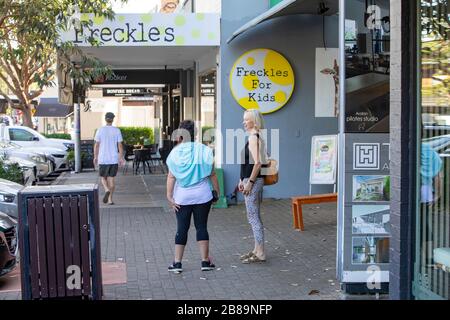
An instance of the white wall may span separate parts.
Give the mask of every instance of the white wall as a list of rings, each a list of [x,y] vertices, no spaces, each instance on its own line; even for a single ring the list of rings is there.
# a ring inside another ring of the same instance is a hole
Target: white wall
[[[221,0],[195,0],[195,12],[202,13],[220,13],[221,11]]]
[[[120,116],[119,111],[121,107],[121,99],[117,98],[90,98],[89,96],[88,100],[90,100],[92,108],[88,111],[81,110],[80,116],[81,130],[81,139],[83,140],[94,139],[94,134],[96,129],[104,125],[105,125],[104,117],[107,112],[113,112],[116,116],[114,120],[114,126],[120,125]]]
[[[120,121],[119,126],[130,127],[147,127],[154,128],[155,126],[154,109],[154,105],[140,106],[124,106],[122,105],[120,109]]]

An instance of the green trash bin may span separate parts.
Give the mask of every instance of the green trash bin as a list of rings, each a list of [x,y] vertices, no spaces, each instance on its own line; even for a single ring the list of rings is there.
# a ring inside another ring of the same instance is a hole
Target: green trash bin
[[[219,168],[215,168],[215,172],[218,179],[220,190],[219,199],[213,206],[213,208],[227,208],[227,202],[226,198],[224,194],[225,190],[224,189],[224,178],[223,169]]]

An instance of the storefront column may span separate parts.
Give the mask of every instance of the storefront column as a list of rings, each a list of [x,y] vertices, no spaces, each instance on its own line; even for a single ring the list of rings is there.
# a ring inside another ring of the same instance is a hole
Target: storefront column
[[[415,1],[404,0],[400,1],[391,1],[391,48],[390,105],[390,119],[391,197],[391,226],[389,290],[391,299],[412,299],[413,260],[414,228],[415,197],[413,193],[415,183],[415,158],[416,150],[415,145],[416,111],[414,95],[416,91],[414,85],[416,74],[415,65],[417,49],[416,45],[415,16],[416,10]]]
[[[193,80],[194,84],[193,85],[194,90],[193,99],[194,107],[193,105],[194,113],[194,119],[198,124],[199,122],[199,129],[198,127],[200,133],[198,134],[197,139],[198,142],[202,142],[202,138],[201,125],[201,103],[200,99],[201,95],[200,93],[199,68],[198,63],[196,60],[194,63]]]
[[[345,179],[345,154],[340,150],[345,150],[345,137],[344,133],[345,127],[345,94],[346,90],[345,85],[345,81],[341,80],[339,88],[339,123],[338,144],[339,148],[338,157],[338,201],[337,224],[338,230],[337,241],[336,274],[337,279],[342,279],[343,266],[344,238],[343,240],[344,217],[344,201]],[[339,0],[339,64],[341,66],[345,66],[345,5],[345,0]],[[345,68],[341,67],[339,70],[339,79],[345,79]]]

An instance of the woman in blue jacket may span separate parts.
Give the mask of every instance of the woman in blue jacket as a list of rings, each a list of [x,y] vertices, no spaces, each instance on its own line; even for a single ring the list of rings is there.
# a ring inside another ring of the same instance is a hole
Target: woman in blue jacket
[[[207,224],[209,212],[213,201],[216,201],[219,193],[219,186],[217,177],[215,174],[213,164],[214,158],[212,149],[198,142],[194,142],[195,132],[195,123],[191,120],[184,120],[180,125],[178,130],[173,134],[177,136],[178,145],[170,152],[166,162],[169,169],[167,180],[167,198],[170,205],[175,210],[177,221],[177,231],[175,239],[175,256],[173,264],[168,267],[168,271],[178,273],[182,272],[182,260],[186,243],[192,215],[194,216],[194,222],[196,229],[196,236],[200,251],[201,257],[201,271],[207,271],[212,270],[216,267],[211,261],[209,254],[209,235],[207,229]]]

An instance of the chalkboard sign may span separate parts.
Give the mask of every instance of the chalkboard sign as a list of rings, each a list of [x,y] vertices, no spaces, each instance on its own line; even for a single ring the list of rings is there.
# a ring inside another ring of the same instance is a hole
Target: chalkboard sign
[[[94,155],[94,147],[95,141],[93,140],[81,140],[80,149],[81,149],[82,159],[82,169],[94,169],[94,161],[93,163]]]

